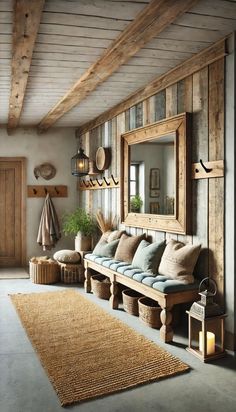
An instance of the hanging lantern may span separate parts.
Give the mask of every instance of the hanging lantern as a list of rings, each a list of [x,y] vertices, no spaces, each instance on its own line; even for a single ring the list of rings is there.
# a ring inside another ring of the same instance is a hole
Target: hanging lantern
[[[72,175],[77,176],[84,176],[88,174],[89,170],[89,158],[84,154],[84,150],[80,147],[77,154],[71,158],[71,171]]]
[[[205,362],[221,357],[225,355],[224,344],[224,323],[226,315],[224,314],[219,305],[213,301],[213,297],[216,295],[217,289],[216,283],[208,277],[202,280],[199,286],[199,295],[201,296],[201,300],[193,303],[189,311],[185,311],[188,315],[189,335],[189,343],[187,350],[192,353],[200,359]]]

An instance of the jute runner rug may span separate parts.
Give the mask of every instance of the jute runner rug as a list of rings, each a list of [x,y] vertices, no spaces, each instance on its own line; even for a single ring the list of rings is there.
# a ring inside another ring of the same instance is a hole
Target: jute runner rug
[[[190,368],[178,359],[170,354],[107,313],[95,304],[85,298],[75,290],[41,293],[11,295],[12,301],[31,341],[59,397],[62,407],[72,403],[107,394],[186,371]]]

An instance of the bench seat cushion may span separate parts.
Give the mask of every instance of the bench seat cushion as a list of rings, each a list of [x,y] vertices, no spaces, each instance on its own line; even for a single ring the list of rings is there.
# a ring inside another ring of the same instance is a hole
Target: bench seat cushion
[[[172,279],[170,277],[162,275],[158,275],[154,276],[147,272],[143,272],[141,269],[133,267],[132,265],[126,262],[122,262],[115,259],[100,257],[93,254],[86,254],[85,258],[94,262],[100,264],[105,267],[109,268],[123,275],[133,279],[138,282],[157,290],[163,293],[172,293],[185,290],[193,290],[198,288],[198,283],[196,282],[189,284],[184,284],[180,281]]]

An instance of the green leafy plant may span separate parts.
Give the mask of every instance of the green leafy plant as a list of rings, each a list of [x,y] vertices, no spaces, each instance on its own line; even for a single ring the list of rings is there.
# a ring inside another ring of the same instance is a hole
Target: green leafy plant
[[[143,204],[143,201],[140,195],[136,195],[132,197],[130,201],[130,208],[131,212],[140,212],[141,208]]]
[[[92,235],[96,229],[97,225],[95,220],[93,216],[85,210],[81,208],[77,208],[74,212],[70,213],[64,215],[62,221],[63,232],[67,235],[76,235],[79,231],[82,235],[87,236]]]

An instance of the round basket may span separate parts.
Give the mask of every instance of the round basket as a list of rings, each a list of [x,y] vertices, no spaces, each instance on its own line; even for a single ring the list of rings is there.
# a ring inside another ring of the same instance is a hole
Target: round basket
[[[98,297],[102,299],[109,300],[110,296],[110,286],[111,284],[109,280],[106,276],[98,274],[99,275],[93,275],[91,278],[91,289],[94,294]]]
[[[122,291],[123,304],[124,310],[128,313],[132,315],[138,316],[139,314],[138,303],[138,299],[143,296],[139,293],[131,289],[126,289]]]
[[[110,148],[99,147],[97,150],[96,155],[96,166],[99,171],[101,171],[105,170],[109,167],[111,160],[111,155]]]
[[[31,262],[30,260],[29,265],[30,278],[33,283],[40,284],[51,284],[56,283],[60,281],[59,266],[56,262],[52,262],[48,263],[47,261],[43,262]]]
[[[157,329],[161,327],[161,323],[160,316],[161,308],[158,304],[158,303],[151,299],[146,297],[140,297],[138,301],[139,312],[139,316],[141,320],[149,326],[153,328],[157,328]]]

